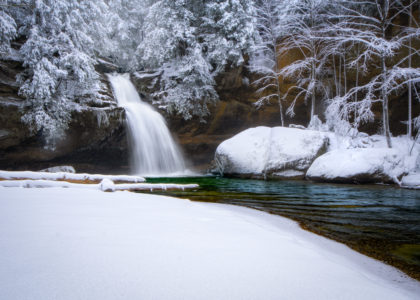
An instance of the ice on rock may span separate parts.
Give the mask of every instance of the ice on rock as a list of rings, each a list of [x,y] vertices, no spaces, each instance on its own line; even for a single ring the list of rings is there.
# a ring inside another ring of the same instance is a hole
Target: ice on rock
[[[382,148],[359,148],[357,149],[342,149],[329,152],[317,158],[308,170],[306,176],[310,180],[331,182],[350,183],[369,183],[382,182],[386,183],[393,182],[398,183],[398,178],[405,174],[404,157],[396,149]]]
[[[263,178],[303,178],[307,169],[317,157],[325,152],[328,144],[328,139],[327,135],[316,131],[293,128],[277,127],[272,128],[260,126],[262,127],[250,128],[225,141],[218,146],[215,156],[215,161],[219,172],[225,175],[242,177]]]

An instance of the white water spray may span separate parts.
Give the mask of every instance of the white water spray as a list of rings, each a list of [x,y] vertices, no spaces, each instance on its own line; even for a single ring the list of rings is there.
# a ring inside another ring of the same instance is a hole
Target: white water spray
[[[185,168],[185,164],[183,158],[168,129],[164,118],[150,105],[142,101],[135,88],[129,78],[129,74],[107,74],[119,106],[125,109],[127,117],[127,123],[129,131],[129,140],[131,152],[132,168],[135,174],[152,176],[161,175],[167,175],[184,172]]]

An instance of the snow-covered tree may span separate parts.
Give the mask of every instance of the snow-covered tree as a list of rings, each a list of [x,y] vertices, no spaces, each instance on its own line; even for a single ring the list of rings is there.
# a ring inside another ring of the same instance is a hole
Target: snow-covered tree
[[[281,9],[284,9],[284,1],[280,0],[261,0],[256,9],[257,29],[259,37],[252,51],[249,67],[251,71],[261,76],[253,83],[260,87],[256,92],[261,95],[255,105],[259,108],[273,100],[276,100],[279,106],[280,120],[282,126],[284,126],[283,98],[281,93],[280,80],[280,72],[278,46],[278,39],[280,32],[279,25]]]
[[[420,25],[414,16],[414,9],[418,8],[420,14],[420,2],[417,8],[414,5],[416,1],[410,0],[409,8],[406,11],[409,21],[408,28],[406,28],[406,32],[409,36],[407,37],[408,41],[407,47],[408,49],[408,57],[407,66],[410,70],[412,67],[412,60],[413,54],[415,51],[419,57],[420,55],[418,50],[413,49],[413,40],[420,40]],[[417,91],[415,83],[414,85],[412,81],[408,81],[408,110],[407,131],[407,135],[411,138],[413,134],[413,122],[412,113],[413,91],[414,87]],[[417,100],[420,101],[420,98]]]
[[[211,1],[206,1],[202,14],[199,19],[200,24],[198,28],[198,38],[203,47],[204,54],[207,61],[213,66],[213,72],[217,73],[224,70],[225,66],[229,64],[236,66],[240,65],[244,63],[244,53],[253,46],[255,34],[255,7],[252,0],[215,0]]]
[[[160,70],[162,73],[159,91],[154,94],[160,106],[170,112],[179,113],[187,120],[194,115],[202,118],[208,114],[207,104],[211,103],[217,99],[217,94],[214,89],[214,82],[208,62],[204,59],[201,46],[198,42],[196,34],[197,28],[193,26],[196,17],[189,8],[185,0],[179,0],[173,1],[164,0],[153,3],[149,8],[144,23],[144,34],[142,43],[138,46],[137,51],[139,66],[149,69]]]
[[[325,43],[325,39],[322,35],[323,27],[327,25],[326,21],[328,17],[328,8],[331,1],[321,0],[290,0],[285,5],[285,10],[281,19],[279,26],[283,32],[283,38],[281,42],[280,55],[286,55],[292,51],[299,51],[302,58],[297,60],[281,69],[279,73],[285,78],[296,82],[287,92],[283,97],[288,97],[293,91],[295,94],[292,104],[288,108],[287,113],[293,116],[294,114],[293,110],[297,99],[302,96],[306,102],[310,99],[311,107],[310,112],[311,122],[315,115],[316,103],[317,96],[325,99],[329,92],[329,84],[325,80],[328,74],[326,67],[325,57],[322,52]]]
[[[252,0],[232,0],[226,1],[218,0],[206,2],[202,1],[176,0],[160,0],[151,2],[144,17],[142,42],[137,46],[136,55],[138,63],[135,67],[153,70],[157,70],[162,72],[159,91],[154,94],[159,104],[171,112],[179,113],[186,119],[197,116],[201,119],[208,114],[207,105],[215,102],[218,98],[215,88],[215,77],[229,65],[241,65],[244,61],[243,54],[253,41],[254,31],[254,25],[251,13],[253,9]]]
[[[109,27],[108,32],[108,40],[112,43],[106,47],[107,52],[104,56],[108,57],[119,66],[126,71],[134,71],[138,66],[138,60],[136,54],[138,46],[143,44],[143,39],[145,32],[144,23],[148,8],[150,4],[150,0],[115,0],[108,2],[109,9],[107,22]]]
[[[194,34],[196,29],[190,25],[194,16],[185,6],[185,0],[161,0],[155,2],[149,7],[148,12],[145,18],[144,27],[144,34],[142,42],[138,45],[137,54],[139,61],[139,65],[149,69],[153,69],[161,67],[165,63],[175,58],[183,56],[188,47],[194,46],[196,42]]]
[[[11,5],[6,0],[4,3],[0,3],[0,59],[10,53],[11,47],[11,41],[14,40],[17,35],[17,26],[14,20],[8,13],[8,6]]]
[[[77,108],[78,104],[88,101],[94,101],[100,96],[99,91],[101,87],[98,75],[94,69],[95,61],[95,43],[100,43],[101,39],[100,33],[95,30],[95,26],[102,20],[106,6],[104,2],[87,3],[83,1],[45,0],[31,0],[24,3],[27,13],[19,29],[19,34],[27,39],[19,50],[25,71],[19,75],[18,80],[21,85],[19,93],[27,99],[26,112],[23,119],[33,131],[41,133],[49,147],[54,147],[55,142],[63,136],[71,117],[71,111]]]
[[[203,121],[205,116],[209,115],[208,104],[213,104],[218,100],[218,96],[214,88],[215,83],[210,71],[211,65],[203,58],[201,49],[198,44],[195,49],[188,48],[186,54],[178,58],[164,64],[161,82],[162,90],[154,94],[158,99],[157,103],[163,108],[172,113],[179,113],[184,119],[188,120],[194,115],[198,117]]]
[[[357,67],[365,74],[369,74],[370,78],[367,83],[353,87],[344,96],[338,96],[331,100],[326,115],[343,120],[349,120],[353,117],[353,122],[357,124],[374,120],[374,116],[371,108],[374,103],[382,103],[382,117],[383,133],[386,137],[388,146],[391,147],[391,135],[389,125],[389,113],[388,108],[390,95],[401,91],[411,82],[419,82],[420,68],[404,67],[405,62],[415,53],[406,56],[400,57],[401,50],[412,35],[412,30],[405,30],[402,25],[396,26],[395,19],[405,14],[411,5],[406,5],[396,0],[369,0],[367,1],[345,1],[342,5],[344,13],[342,20],[333,28],[339,33],[340,38],[336,40],[337,46],[349,43],[357,44],[360,48],[358,54],[350,63],[350,67]],[[389,30],[398,28],[398,34],[389,35]]]

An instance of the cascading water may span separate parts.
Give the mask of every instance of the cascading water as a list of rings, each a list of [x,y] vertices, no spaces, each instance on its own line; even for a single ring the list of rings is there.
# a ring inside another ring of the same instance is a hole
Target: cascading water
[[[107,74],[119,106],[125,109],[127,117],[127,123],[129,131],[129,140],[131,152],[132,168],[135,173],[141,175],[149,175],[153,176],[160,175],[167,175],[184,172],[185,168],[185,164],[183,158],[168,129],[164,118],[150,105],[142,101],[130,79],[128,74]]]

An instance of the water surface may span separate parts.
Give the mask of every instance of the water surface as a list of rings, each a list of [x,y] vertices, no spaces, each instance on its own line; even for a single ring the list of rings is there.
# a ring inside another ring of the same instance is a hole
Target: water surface
[[[162,194],[186,198],[197,201],[224,203],[244,206],[291,218],[298,221],[304,228],[344,243],[358,251],[386,262],[399,268],[416,279],[420,280],[420,191],[402,189],[389,186],[317,184],[304,181],[270,181],[220,178],[216,177],[191,177],[189,178],[149,178],[147,182],[196,183],[201,186],[196,190],[162,192]]]

